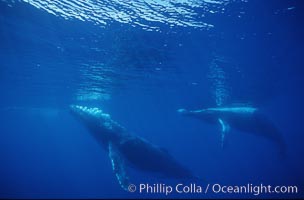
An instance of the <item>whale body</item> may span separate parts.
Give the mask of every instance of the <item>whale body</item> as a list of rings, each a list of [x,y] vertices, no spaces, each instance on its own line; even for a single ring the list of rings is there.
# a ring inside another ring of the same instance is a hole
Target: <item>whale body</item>
[[[95,108],[88,108],[84,106],[74,105],[70,106],[71,113],[84,123],[94,137],[102,146],[108,154],[111,161],[113,171],[121,187],[126,190],[130,184],[129,177],[127,173],[127,166],[128,166],[148,172],[153,172],[169,178],[186,179],[190,179],[195,178],[189,170],[179,163],[165,150],[155,145],[140,137],[130,133],[122,126],[113,120],[111,118],[109,114],[104,113],[101,109]]]
[[[197,110],[193,110],[179,109],[178,112],[183,115],[193,117],[211,124],[218,124],[221,126],[222,140],[222,145],[223,145],[226,133],[230,131],[231,127],[242,132],[250,133],[256,135],[261,136],[268,139],[276,144],[280,152],[284,153],[286,148],[285,143],[282,136],[280,132],[274,124],[263,114],[256,108],[252,107],[242,106],[240,107],[219,107],[209,108]]]

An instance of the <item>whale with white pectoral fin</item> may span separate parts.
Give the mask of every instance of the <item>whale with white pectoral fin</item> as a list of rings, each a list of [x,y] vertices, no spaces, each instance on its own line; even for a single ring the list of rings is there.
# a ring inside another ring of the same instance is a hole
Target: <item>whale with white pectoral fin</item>
[[[266,138],[275,143],[279,150],[281,154],[285,154],[286,147],[282,136],[280,132],[271,121],[256,108],[248,106],[234,106],[230,107],[214,107],[203,109],[198,110],[194,110],[178,109],[178,113],[187,116],[193,117],[211,124],[219,124],[221,128],[221,143],[223,147],[227,133],[232,129],[235,129],[239,131],[249,133],[260,136]]]
[[[70,107],[71,113],[84,123],[94,137],[104,148],[108,153],[114,173],[120,185],[123,189],[127,190],[130,183],[129,177],[127,171],[128,166],[147,172],[151,172],[159,174],[164,177],[186,180],[197,179],[191,172],[176,160],[165,150],[155,145],[140,137],[130,133],[122,126],[113,120],[111,118],[109,114],[104,113],[101,109],[95,108],[88,108],[84,106],[72,105]]]

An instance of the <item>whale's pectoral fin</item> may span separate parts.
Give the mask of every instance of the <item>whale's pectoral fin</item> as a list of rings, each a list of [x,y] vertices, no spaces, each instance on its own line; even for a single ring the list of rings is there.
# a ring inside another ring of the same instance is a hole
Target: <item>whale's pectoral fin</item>
[[[129,182],[129,178],[126,173],[125,164],[124,160],[118,149],[111,143],[109,143],[109,156],[111,161],[112,167],[113,170],[118,181],[120,185],[124,190],[128,190]]]
[[[224,145],[226,134],[227,133],[229,132],[230,128],[229,124],[227,122],[220,118],[218,118],[218,120],[221,126],[221,145],[223,149]]]

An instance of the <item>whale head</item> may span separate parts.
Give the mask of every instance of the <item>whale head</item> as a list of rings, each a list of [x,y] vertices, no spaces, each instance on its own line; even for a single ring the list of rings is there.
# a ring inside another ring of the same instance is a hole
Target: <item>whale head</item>
[[[93,135],[101,139],[106,142],[111,139],[119,137],[121,133],[125,132],[125,131],[124,127],[123,127],[116,122],[112,120],[109,114],[103,112],[101,109],[97,108],[90,108],[85,106],[75,105],[71,105],[70,108],[71,113],[77,118],[84,123],[87,128],[93,133]]]
[[[95,121],[97,120],[102,121],[106,121],[110,119],[110,115],[103,112],[101,109],[97,108],[89,108],[85,106],[75,105],[70,105],[70,109],[71,113],[78,117],[79,118],[85,120],[91,120]]]

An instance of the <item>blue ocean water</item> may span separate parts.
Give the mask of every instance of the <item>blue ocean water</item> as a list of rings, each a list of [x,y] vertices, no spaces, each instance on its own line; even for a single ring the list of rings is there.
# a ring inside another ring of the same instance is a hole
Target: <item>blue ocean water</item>
[[[268,1],[238,0],[146,0],[124,1],[120,0],[52,1],[0,0],[0,7],[0,111],[0,198],[303,198],[304,177],[303,170],[303,114],[304,110],[303,79],[303,2],[299,0]],[[107,151],[99,144],[85,127],[69,113],[71,103],[100,108],[131,132],[162,148],[198,176],[201,180],[182,181],[141,171],[131,166],[128,173],[139,190],[139,184],[161,184],[174,187],[177,183],[202,185],[204,193],[189,192],[165,194],[161,192],[127,192],[122,189],[115,177]],[[231,126],[225,138],[228,144],[221,148],[221,126],[182,116],[176,111],[181,108],[193,110],[222,106],[251,106],[260,109],[280,132],[286,145],[286,151],[283,156],[279,154],[274,144],[263,137],[237,130]],[[205,192],[207,185],[235,186],[249,185],[296,186],[298,191],[293,193],[286,192],[266,194]]]

